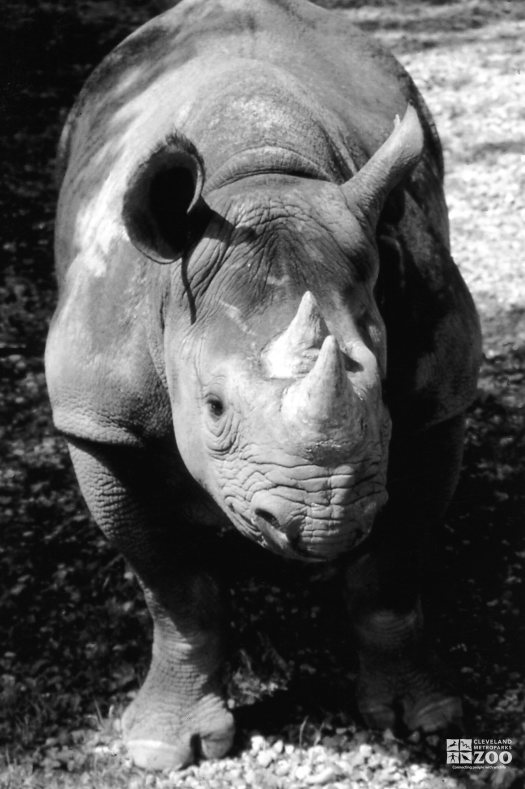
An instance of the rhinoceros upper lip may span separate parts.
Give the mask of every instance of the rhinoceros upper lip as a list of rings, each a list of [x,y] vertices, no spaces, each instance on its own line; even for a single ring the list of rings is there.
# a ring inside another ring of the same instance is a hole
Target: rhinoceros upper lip
[[[253,521],[256,527],[262,534],[269,547],[275,547],[279,549],[279,551],[289,551],[292,547],[287,537],[275,526],[269,523],[266,519],[255,517]]]
[[[290,540],[278,527],[273,525],[265,519],[255,517],[254,524],[262,540],[257,540],[266,548],[279,555],[307,562],[316,563],[326,561],[326,557],[316,554],[310,550],[306,550],[298,544],[298,540]]]
[[[291,540],[275,525],[270,524],[266,519],[255,517],[251,520],[233,506],[229,505],[230,514],[240,521],[249,537],[265,548],[281,556],[306,562],[319,564],[328,562],[334,559],[341,553],[335,550],[333,556],[328,553],[316,552],[312,547],[306,548],[298,544],[298,540]]]

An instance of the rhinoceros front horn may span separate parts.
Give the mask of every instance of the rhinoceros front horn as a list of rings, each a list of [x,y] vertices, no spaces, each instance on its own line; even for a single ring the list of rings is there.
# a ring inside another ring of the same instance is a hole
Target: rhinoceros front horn
[[[352,425],[360,432],[358,397],[354,391],[346,372],[345,359],[334,336],[328,335],[324,341],[315,364],[308,374],[291,385],[283,394],[282,407],[282,416],[287,426],[293,429],[297,435],[312,438],[318,437],[322,439],[329,438],[333,432],[344,432],[346,438],[350,438],[350,434],[354,432]]]
[[[189,217],[200,198],[204,181],[204,167],[201,157],[193,144],[181,134],[173,134],[154,150],[148,158],[140,164],[129,180],[123,202],[123,218],[129,238],[135,247],[146,256],[159,262],[172,261],[183,251],[188,239]]]
[[[396,119],[393,132],[373,155],[363,168],[341,187],[348,204],[358,218],[375,228],[385,201],[391,191],[408,173],[415,166],[421,155],[424,143],[423,131],[416,111],[413,106],[409,105],[402,120]]]

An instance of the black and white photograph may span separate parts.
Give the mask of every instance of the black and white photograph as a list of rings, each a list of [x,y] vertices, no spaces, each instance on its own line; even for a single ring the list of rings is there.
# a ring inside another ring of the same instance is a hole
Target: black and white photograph
[[[0,139],[2,144],[0,320],[0,789],[524,789],[525,773],[525,2],[512,0],[3,0],[0,33]]]

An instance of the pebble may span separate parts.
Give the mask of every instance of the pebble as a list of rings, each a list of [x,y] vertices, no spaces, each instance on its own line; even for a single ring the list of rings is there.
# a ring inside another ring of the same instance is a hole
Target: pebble
[[[310,775],[311,769],[310,765],[302,764],[297,767],[294,773],[294,778],[299,781],[304,781]]]
[[[266,768],[275,760],[276,754],[271,750],[263,750],[258,753],[257,758],[257,762],[261,767]]]
[[[358,752],[364,759],[368,759],[372,754],[372,750],[373,752],[372,746],[366,743],[364,743],[359,746]]]
[[[257,753],[263,749],[267,745],[265,740],[260,734],[252,736],[250,741],[251,749],[252,753]]]
[[[289,774],[290,770],[290,765],[284,761],[280,761],[276,766],[274,772],[277,777],[283,777]]]
[[[351,770],[358,768],[364,764],[365,760],[364,756],[357,751],[353,751],[346,754],[344,759],[346,763],[348,768]]]
[[[413,782],[417,783],[421,783],[421,782],[430,778],[429,774],[425,768],[419,767],[414,770],[411,774],[411,778]]]

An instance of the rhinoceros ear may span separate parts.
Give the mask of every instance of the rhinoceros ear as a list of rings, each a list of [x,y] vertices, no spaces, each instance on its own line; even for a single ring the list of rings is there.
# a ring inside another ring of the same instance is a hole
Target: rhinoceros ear
[[[364,221],[374,229],[387,199],[390,193],[417,163],[422,153],[424,142],[423,131],[416,111],[413,106],[409,105],[402,120],[396,119],[393,132],[359,172],[342,186],[346,200],[358,219]]]
[[[194,145],[182,135],[177,134],[169,138],[160,146],[139,166],[130,179],[125,193],[123,205],[123,219],[131,242],[146,256],[160,262],[171,261],[181,254],[188,242],[191,221],[190,215],[200,199],[204,181],[204,167],[202,159]]]

